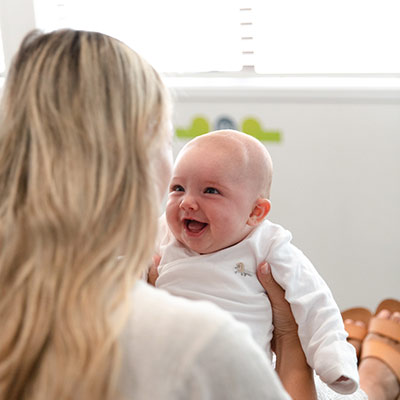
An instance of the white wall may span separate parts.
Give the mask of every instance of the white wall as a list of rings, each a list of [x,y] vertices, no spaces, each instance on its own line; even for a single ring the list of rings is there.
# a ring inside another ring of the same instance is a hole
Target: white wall
[[[0,0],[0,27],[2,35],[4,56],[6,68],[8,68],[11,62],[11,60],[25,34],[36,27],[34,9],[32,0]]]
[[[281,130],[283,137],[282,143],[266,143],[273,159],[275,168],[270,219],[290,229],[294,236],[294,244],[301,248],[312,261],[331,288],[340,308],[362,305],[374,309],[379,301],[390,296],[400,298],[400,267],[399,254],[400,228],[400,96],[386,91],[355,92],[348,91],[340,94],[329,92],[305,92],[300,96],[294,92],[259,93],[255,95],[244,90],[226,94],[222,91],[215,91],[214,96],[190,94],[190,92],[176,93],[175,126],[190,126],[193,115],[204,115],[211,123],[222,115],[228,115],[238,122],[249,116],[256,116],[267,130]],[[178,140],[178,147],[185,143]]]
[[[266,130],[282,130],[283,142],[267,144],[276,166],[273,186],[271,219],[290,229],[294,235],[294,242],[308,255],[330,286],[341,308],[362,305],[374,308],[378,301],[386,297],[400,297],[400,265],[397,248],[400,241],[400,95],[399,82],[394,89],[387,85],[382,91],[379,87],[366,91],[360,86],[356,90],[340,89],[340,85],[333,84],[334,90],[323,91],[320,87],[296,90],[291,87],[268,90],[260,89],[257,79],[247,88],[248,82],[244,86],[228,80],[228,85],[204,91],[202,84],[197,90],[179,88],[175,93],[175,126],[188,126],[195,115],[205,115],[212,123],[219,115],[229,115],[238,122],[248,116],[257,117]],[[22,38],[36,24],[31,0],[0,0],[0,26],[2,30],[6,63],[8,65]]]

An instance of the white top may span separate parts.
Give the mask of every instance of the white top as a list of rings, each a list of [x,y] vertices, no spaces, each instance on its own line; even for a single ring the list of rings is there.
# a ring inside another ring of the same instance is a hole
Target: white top
[[[132,302],[132,309],[121,339],[122,347],[122,365],[120,386],[123,398],[139,400],[200,400],[204,399],[211,400],[237,399],[268,400],[289,399],[263,351],[255,343],[248,328],[214,305],[206,302],[195,302],[175,297],[160,289],[156,289],[140,281],[135,286],[131,296]]]
[[[327,285],[304,254],[291,243],[292,235],[280,226],[265,220],[246,238],[236,245],[211,254],[201,255],[185,247],[175,239],[162,218],[160,250],[161,259],[156,286],[167,290],[173,294],[192,299],[202,299],[209,300],[231,313],[236,319],[245,323],[250,327],[254,338],[269,355],[273,328],[271,308],[268,298],[255,273],[257,265],[264,261],[268,261],[275,279],[285,290],[287,299],[291,305],[294,316],[299,327],[299,337],[309,364],[328,386],[339,393],[351,393],[357,390],[359,380],[355,350],[346,340],[347,334],[344,328],[340,312]],[[336,382],[342,376],[348,377],[348,381]]]

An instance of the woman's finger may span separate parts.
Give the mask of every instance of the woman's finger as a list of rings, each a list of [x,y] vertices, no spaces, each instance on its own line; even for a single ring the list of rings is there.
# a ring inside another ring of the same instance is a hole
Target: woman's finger
[[[270,299],[271,303],[287,302],[284,297],[285,293],[281,287],[274,279],[271,272],[271,269],[268,263],[264,262],[259,265],[256,272],[259,280],[261,284],[267,293]]]
[[[161,258],[158,254],[157,254],[153,256],[153,263],[150,267],[148,271],[148,283],[154,286],[159,274],[158,273],[158,266],[160,262]]]
[[[282,336],[291,335],[297,336],[297,325],[293,316],[290,305],[285,298],[285,292],[279,284],[274,279],[272,275],[270,266],[266,263],[262,263],[257,268],[257,276],[261,284],[265,290],[270,300],[273,315],[274,333],[274,339],[278,338]]]

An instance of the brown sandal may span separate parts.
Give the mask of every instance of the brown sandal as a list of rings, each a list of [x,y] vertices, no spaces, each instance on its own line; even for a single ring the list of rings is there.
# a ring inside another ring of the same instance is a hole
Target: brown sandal
[[[368,325],[372,315],[371,311],[365,308],[360,307],[356,308],[353,308],[346,310],[341,313],[344,323],[345,329],[348,334],[348,340],[355,340],[360,342],[360,347],[357,352],[357,357],[359,357],[361,347],[361,343],[364,339],[368,332]],[[354,321],[360,321],[364,322],[364,326],[355,325]],[[354,322],[346,322],[346,320],[351,320]]]
[[[362,345],[362,350],[361,359],[372,357],[379,359],[386,364],[390,368],[400,381],[400,350],[383,339],[378,338],[367,338]],[[392,320],[372,317],[369,324],[368,332],[376,334],[382,337],[388,338],[400,344],[400,324]],[[391,312],[400,311],[400,302],[393,299],[387,299],[382,301],[377,308],[375,315],[377,315],[380,311],[385,309]]]

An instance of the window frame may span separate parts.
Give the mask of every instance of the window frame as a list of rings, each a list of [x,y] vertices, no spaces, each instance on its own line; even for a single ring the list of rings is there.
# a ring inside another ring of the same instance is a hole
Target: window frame
[[[249,96],[253,98],[265,97],[298,99],[303,98],[343,98],[347,99],[356,98],[374,99],[379,98],[386,99],[390,101],[398,101],[400,97],[400,74],[315,74],[283,75],[257,74],[250,62],[240,72],[223,72],[189,73],[182,74],[174,73],[166,73],[162,74],[167,85],[179,98],[191,97],[204,99],[205,97],[222,98],[233,96],[239,100]],[[0,0],[0,27],[2,34],[6,72],[12,55],[16,51],[23,36],[30,30],[36,28],[36,20],[34,10],[34,0]],[[5,72],[0,75],[0,87],[4,78]],[[22,9],[23,13],[18,11]]]

